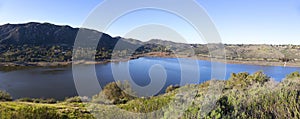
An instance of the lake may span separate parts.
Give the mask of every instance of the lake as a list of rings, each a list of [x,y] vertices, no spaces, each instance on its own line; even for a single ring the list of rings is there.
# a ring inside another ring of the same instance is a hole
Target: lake
[[[211,79],[212,75],[212,71],[211,71],[213,64],[217,64],[226,66],[226,69],[216,67],[214,71],[224,72],[224,75],[218,75],[213,78],[228,79],[231,73],[246,72],[253,73],[260,70],[262,71],[272,78],[277,81],[281,81],[286,75],[296,71],[300,71],[300,68],[292,67],[270,66],[245,65],[241,64],[232,64],[212,63],[208,61],[183,59],[169,58],[153,58],[146,57],[124,62],[101,64],[95,65],[96,73],[99,83],[101,87],[105,86],[108,83],[116,80],[128,80],[132,78],[136,85],[142,87],[152,83],[158,82],[157,85],[161,85],[158,80],[163,80],[165,77],[165,82],[157,93],[159,94],[164,92],[165,88],[170,85],[174,85],[179,84],[183,85],[187,83],[200,83]],[[72,72],[72,67],[65,67],[63,68],[37,68],[27,69],[5,72],[0,72],[0,89],[8,92],[15,98],[25,97],[40,98],[49,98],[64,99],[64,98],[78,95],[76,90]],[[198,73],[200,76],[194,75],[190,72]],[[83,65],[80,67],[88,67],[91,65]],[[184,82],[180,79],[186,80]],[[188,63],[192,62],[192,64]],[[191,62],[184,62],[189,61]]]

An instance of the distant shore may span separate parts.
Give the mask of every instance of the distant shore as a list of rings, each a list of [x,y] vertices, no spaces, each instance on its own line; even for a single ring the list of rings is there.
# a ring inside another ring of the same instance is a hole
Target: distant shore
[[[159,54],[155,53],[151,53],[149,54],[145,54],[138,57],[155,57],[172,58],[184,58],[198,60],[202,60],[216,62],[224,63],[229,64],[238,64],[251,65],[268,66],[276,66],[293,67],[300,67],[300,62],[279,62],[269,61],[265,61],[245,60],[234,60],[213,58],[201,56],[196,56],[178,55],[166,55],[162,53]]]
[[[263,61],[245,60],[233,60],[213,58],[205,57],[201,56],[197,56],[177,55],[168,55],[165,53],[148,53],[146,54],[138,55],[127,58],[119,59],[111,59],[100,61],[81,61],[71,62],[73,61],[65,62],[19,62],[0,62],[0,66],[12,67],[15,66],[27,66],[46,67],[51,67],[64,66],[68,66],[74,64],[103,64],[111,62],[125,62],[130,60],[137,59],[141,57],[152,57],[171,58],[184,58],[198,60],[203,60],[215,62],[219,62],[229,64],[238,64],[251,65],[270,66],[276,66],[295,67],[300,67],[300,62],[279,62]]]

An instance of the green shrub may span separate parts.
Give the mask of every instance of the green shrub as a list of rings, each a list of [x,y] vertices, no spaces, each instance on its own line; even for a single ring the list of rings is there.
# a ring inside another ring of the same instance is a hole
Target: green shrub
[[[56,100],[52,98],[47,99],[33,98],[19,98],[21,99],[17,99],[16,101],[21,102],[27,102],[40,103],[53,104],[57,103],[57,100]]]
[[[300,82],[295,80],[290,81],[286,81],[278,83],[266,82],[267,77],[260,73],[257,73],[251,76],[246,73],[244,73],[234,77],[235,78],[240,77],[236,81],[242,78],[242,77],[248,80],[251,80],[256,83],[246,86],[248,87],[242,88],[228,89],[223,92],[223,96],[218,101],[215,108],[208,113],[205,117],[210,119],[211,118],[236,118],[241,119],[248,118],[252,119],[253,118],[300,118],[300,106],[299,102],[300,96]],[[235,85],[239,83],[230,82],[226,84],[229,86]],[[295,73],[290,76],[297,76],[297,73]],[[247,84],[249,82],[243,81]]]
[[[10,94],[4,91],[1,91],[0,89],[0,101],[12,101],[12,96],[10,96]]]
[[[57,103],[57,100],[53,98],[48,98],[50,99],[33,99],[35,103],[42,103],[53,104]]]
[[[77,103],[88,102],[91,100],[87,97],[85,97],[75,96],[77,97],[73,97],[65,99],[65,102],[72,103]]]
[[[140,98],[133,100],[130,101],[125,104],[118,105],[121,109],[125,109],[125,110],[133,112],[146,113],[158,110],[167,105],[172,101],[173,97],[174,96],[168,95],[161,95],[159,96],[147,98]]]
[[[230,89],[234,87],[234,88],[238,88],[241,89],[246,88],[256,83],[258,83],[262,85],[266,82],[270,81],[270,77],[269,77],[262,72],[260,71],[255,73],[254,72],[251,76],[250,74],[245,72],[244,73],[240,73],[236,74],[234,72],[228,80],[226,86],[226,88],[230,88]]]
[[[117,82],[113,82],[106,85],[102,91],[97,95],[94,96],[93,99],[94,102],[100,101],[104,102],[108,100],[110,103],[117,104],[123,104],[130,100],[134,99],[134,97],[127,93],[131,93],[134,91],[132,91],[129,83],[127,82],[121,83],[123,82],[117,81]]]
[[[294,72],[292,73],[287,75],[286,78],[287,79],[300,78],[300,73],[298,72]]]
[[[21,99],[17,99],[16,101],[21,102],[33,102],[35,101],[31,98],[19,98]]]

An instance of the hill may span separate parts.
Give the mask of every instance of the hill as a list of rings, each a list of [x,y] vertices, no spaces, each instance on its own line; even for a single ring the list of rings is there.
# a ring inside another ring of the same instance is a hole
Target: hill
[[[84,33],[87,36],[83,38],[87,42],[92,42],[98,39],[99,41],[97,48],[97,54],[96,59],[100,61],[111,58],[112,51],[118,43],[118,51],[127,50],[133,52],[131,49],[137,49],[141,47],[140,49],[145,49],[142,42],[137,40],[131,39],[127,39],[119,37],[112,37],[109,35],[104,33],[89,29],[82,28],[82,29],[77,28],[73,28],[69,26],[60,26],[48,23],[38,23],[30,22],[32,23],[20,24],[7,24],[0,26],[0,62],[62,62],[71,61],[71,59],[74,43],[78,32]],[[158,45],[145,45],[150,48]],[[82,45],[89,50],[89,46]],[[101,35],[101,38],[97,37]]]
[[[73,28],[69,26],[60,26],[48,23],[41,23],[29,22],[31,23],[19,24],[7,24],[0,26],[0,62],[18,64],[42,62],[68,62],[72,61],[73,47],[78,32],[84,33],[87,36],[82,38],[87,42],[80,44],[85,48],[79,49],[74,49],[80,54],[75,58],[85,60],[90,60],[84,55],[92,53],[89,46],[85,46],[84,43],[93,42],[97,39],[99,40],[96,51],[95,58],[96,62],[110,61],[115,58],[120,59],[128,59],[146,56],[173,57],[182,57],[187,58],[191,57],[208,60],[211,58],[221,59],[225,59],[229,62],[238,63],[268,65],[283,65],[285,61],[287,66],[300,66],[300,45],[268,45],[264,44],[260,45],[248,44],[227,44],[223,45],[219,44],[193,44],[179,43],[163,40],[155,39],[145,42],[133,39],[128,39],[120,37],[113,37],[107,34],[95,30],[82,28]],[[101,34],[102,38],[98,38]]]

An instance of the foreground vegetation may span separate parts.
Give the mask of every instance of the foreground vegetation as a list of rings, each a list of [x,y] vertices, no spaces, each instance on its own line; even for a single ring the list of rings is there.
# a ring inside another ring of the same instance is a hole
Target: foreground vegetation
[[[124,93],[131,90],[130,89],[127,83],[116,82],[108,84],[100,93],[92,98],[82,97],[73,97],[60,102],[53,99],[44,100],[25,98],[12,101],[12,97],[8,93],[1,91],[0,94],[0,118],[18,118],[23,119],[28,118],[32,119],[47,118],[51,119],[56,118],[114,118],[177,118],[186,119],[203,118],[208,119],[231,118],[300,118],[300,105],[299,101],[300,95],[300,75],[297,71],[289,75],[281,82],[276,82],[261,72],[257,72],[253,74],[243,73],[233,74],[227,81],[211,81],[203,83],[199,85],[189,85],[181,87],[175,86],[170,86],[167,90],[166,94],[145,98],[136,98]],[[175,110],[177,107],[172,102],[179,104],[184,103],[184,100],[178,103],[177,97],[188,98],[187,96],[192,97],[192,101],[181,110]],[[218,93],[211,93],[212,90],[217,90],[211,87],[219,87],[220,91],[220,95],[215,97],[215,102],[212,97]],[[194,92],[195,95],[185,95],[189,92]],[[214,104],[208,106],[205,101]],[[180,117],[176,117],[175,115],[181,115]]]

